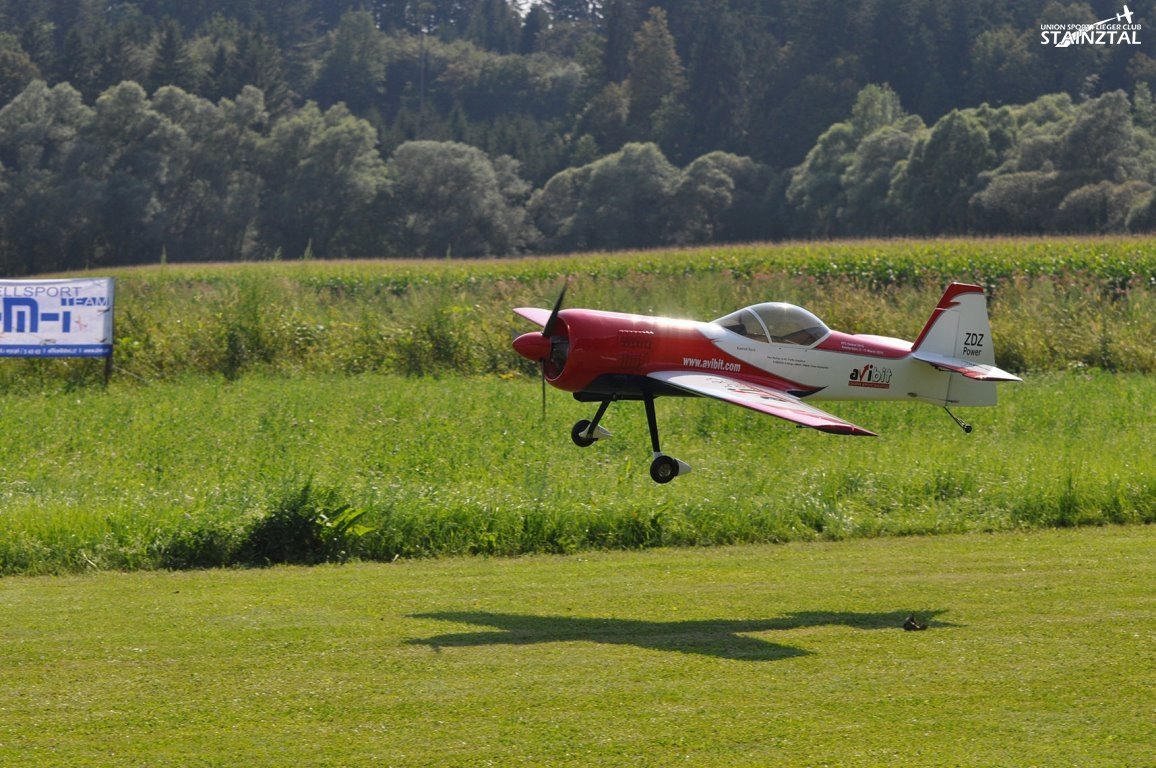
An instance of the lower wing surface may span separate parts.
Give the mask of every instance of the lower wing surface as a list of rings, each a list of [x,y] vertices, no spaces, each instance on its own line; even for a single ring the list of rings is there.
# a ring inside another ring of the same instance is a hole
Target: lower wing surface
[[[649,377],[693,394],[717,399],[781,418],[803,426],[834,434],[876,436],[873,432],[862,428],[806,403],[793,395],[767,387],[714,374],[692,373],[682,371],[665,371],[649,373]]]

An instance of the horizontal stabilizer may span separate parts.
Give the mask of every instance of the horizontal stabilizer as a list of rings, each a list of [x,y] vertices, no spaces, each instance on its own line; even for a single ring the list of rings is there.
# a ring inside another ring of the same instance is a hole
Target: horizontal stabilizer
[[[957,373],[973,380],[997,382],[1020,382],[1021,378],[1000,369],[993,365],[971,362],[934,353],[920,350],[913,353],[912,357],[933,366],[937,369]]]

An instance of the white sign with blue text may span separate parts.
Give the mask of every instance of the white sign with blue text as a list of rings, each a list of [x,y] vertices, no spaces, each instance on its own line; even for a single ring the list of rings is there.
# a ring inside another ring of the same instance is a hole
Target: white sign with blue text
[[[107,357],[112,354],[114,281],[110,278],[84,279],[14,280],[0,280],[0,357]]]

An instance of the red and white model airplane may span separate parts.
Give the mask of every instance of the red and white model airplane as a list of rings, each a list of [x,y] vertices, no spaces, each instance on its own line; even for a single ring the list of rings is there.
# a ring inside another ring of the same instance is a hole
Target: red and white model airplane
[[[611,434],[599,425],[611,402],[640,399],[645,405],[653,451],[651,478],[662,484],[690,471],[690,466],[661,452],[653,399],[660,396],[706,396],[759,411],[808,427],[835,434],[874,436],[871,432],[810,404],[822,400],[917,400],[942,406],[967,433],[972,428],[946,409],[950,406],[995,406],[996,383],[1021,379],[996,367],[985,296],[980,286],[954,283],[949,285],[916,341],[833,331],[807,309],[787,303],[762,303],[741,309],[709,323],[584,309],[562,309],[564,289],[552,309],[516,308],[515,313],[542,326],[542,330],[521,335],[512,344],[520,355],[541,365],[544,381],[573,395],[580,402],[600,402],[593,419],[575,423],[570,436],[583,448]]]

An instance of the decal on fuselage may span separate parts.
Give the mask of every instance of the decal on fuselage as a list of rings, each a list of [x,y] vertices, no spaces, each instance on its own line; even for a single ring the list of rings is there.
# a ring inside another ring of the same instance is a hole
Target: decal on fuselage
[[[968,357],[975,357],[977,358],[981,356],[984,343],[985,333],[967,332],[964,335],[964,344],[962,352],[963,356]]]
[[[683,364],[685,367],[705,370],[729,372],[737,373],[742,371],[742,367],[740,363],[733,363],[719,358],[703,359],[691,357],[683,357]]]
[[[884,389],[889,389],[893,371],[889,368],[875,365],[870,363],[860,368],[852,369],[848,382],[849,386],[856,387]]]

